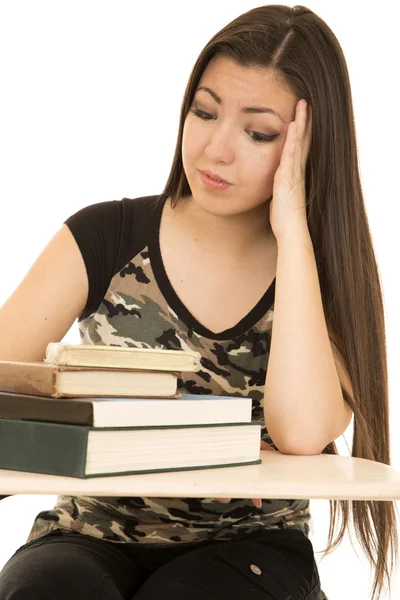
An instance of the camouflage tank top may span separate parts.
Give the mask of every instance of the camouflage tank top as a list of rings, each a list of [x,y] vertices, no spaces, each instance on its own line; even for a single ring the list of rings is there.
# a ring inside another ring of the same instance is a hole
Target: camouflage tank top
[[[178,381],[178,391],[189,393],[252,397],[252,419],[262,422],[261,438],[276,449],[263,421],[263,396],[273,320],[275,279],[254,308],[233,328],[216,334],[208,330],[193,317],[174,292],[162,263],[159,242],[159,229],[165,196],[161,195],[97,203],[80,210],[65,221],[80,248],[88,274],[89,290],[87,305],[77,320],[82,343],[133,347],[195,350],[201,354],[201,370],[195,373],[184,373]],[[55,508],[40,512],[34,521],[28,540],[39,537],[55,529],[78,532],[117,543],[135,543],[159,545],[196,542],[203,540],[228,540],[249,534],[260,528],[297,528],[308,536],[310,519],[309,500],[263,499],[261,508],[256,508],[249,499],[234,499],[228,504],[205,498],[125,497],[83,497],[59,496]]]

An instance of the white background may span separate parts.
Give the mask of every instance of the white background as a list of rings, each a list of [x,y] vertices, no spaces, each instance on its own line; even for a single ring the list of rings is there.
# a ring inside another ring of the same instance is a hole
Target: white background
[[[172,163],[177,134],[180,106],[191,69],[204,44],[221,28],[238,15],[258,5],[255,1],[212,0],[152,2],[68,0],[0,1],[0,70],[1,84],[0,107],[0,254],[1,258],[0,305],[7,299],[52,236],[68,216],[89,203],[161,193]],[[399,186],[398,181],[399,138],[398,95],[395,89],[399,55],[397,23],[393,13],[396,2],[382,1],[372,10],[362,1],[314,0],[305,4],[325,20],[337,37],[346,55],[352,86],[363,190],[384,291],[388,347],[393,466],[400,470],[400,443],[395,428],[400,416],[398,404],[400,377],[396,362],[400,323],[397,303],[399,246],[398,217]],[[370,574],[366,558],[356,544],[357,556],[347,537],[338,550],[318,564],[324,589],[331,600],[368,600]],[[36,513],[54,505],[55,496],[21,496],[8,498],[0,503],[0,568],[25,540]],[[327,541],[329,502],[311,501],[313,520],[312,540],[318,561]],[[393,578],[392,600],[400,597],[399,571]],[[79,343],[76,323],[64,339]],[[351,444],[351,429],[346,434],[347,444]],[[342,440],[338,447],[347,451]]]

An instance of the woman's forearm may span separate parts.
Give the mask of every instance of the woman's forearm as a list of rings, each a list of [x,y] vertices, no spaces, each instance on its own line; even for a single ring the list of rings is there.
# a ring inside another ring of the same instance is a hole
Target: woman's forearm
[[[314,251],[308,228],[304,223],[290,238],[278,240],[278,249],[274,312],[270,353],[265,383],[264,412],[265,423],[273,441],[281,451],[293,454],[318,454],[329,443],[341,435],[348,426],[351,414],[344,401],[328,334],[323,308]]]

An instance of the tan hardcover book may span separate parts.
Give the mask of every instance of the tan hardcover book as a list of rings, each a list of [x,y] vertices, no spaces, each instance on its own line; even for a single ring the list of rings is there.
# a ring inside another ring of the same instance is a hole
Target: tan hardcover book
[[[52,342],[47,345],[45,363],[73,366],[102,367],[125,369],[136,369],[166,371],[192,372],[200,370],[200,353],[183,350],[173,350],[146,348],[120,347],[104,345],[66,344],[59,342]]]
[[[65,397],[98,396],[105,396],[118,397],[122,396],[135,397],[176,397],[178,373],[174,372],[100,368],[73,367],[49,364],[42,362],[30,362],[0,361],[0,390],[56,398]]]

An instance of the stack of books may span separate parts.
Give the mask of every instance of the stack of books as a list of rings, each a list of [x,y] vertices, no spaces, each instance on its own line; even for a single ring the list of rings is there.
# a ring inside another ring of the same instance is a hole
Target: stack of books
[[[252,420],[252,398],[184,394],[178,393],[178,379],[181,373],[200,371],[200,354],[190,351],[49,343],[43,362],[20,362],[0,361],[0,468],[83,478],[102,476],[237,466],[260,463],[261,422]]]

